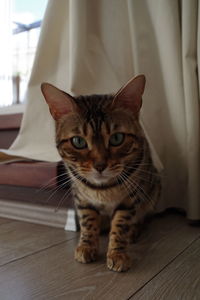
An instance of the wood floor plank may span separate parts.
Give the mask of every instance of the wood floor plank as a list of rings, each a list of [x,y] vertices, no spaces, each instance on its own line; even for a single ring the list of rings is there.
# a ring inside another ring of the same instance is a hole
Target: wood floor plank
[[[103,243],[100,258],[98,262],[86,265],[80,264],[74,261],[73,254],[75,245],[77,241],[74,239],[36,254],[24,258],[19,261],[11,263],[0,268],[0,286],[1,296],[3,300],[12,299],[18,300],[41,299],[76,299],[111,299],[120,300],[129,298],[146,283],[157,274],[179,254],[200,235],[199,229],[188,226],[185,219],[179,216],[169,216],[155,220],[149,224],[149,228],[144,235],[138,244],[133,245],[131,248],[134,261],[132,269],[126,273],[115,273],[107,270],[105,262],[106,238],[102,236],[101,241]]]
[[[167,300],[176,299],[182,299],[187,300],[196,299],[200,299],[200,239],[198,239],[179,256],[158,275],[134,296],[130,299],[137,300],[141,300],[145,299],[152,300],[159,300],[163,299]]]
[[[34,252],[40,251],[42,249],[49,247],[53,245],[70,239],[76,236],[78,234],[74,232],[67,232],[61,229],[45,226],[23,222],[15,221],[3,223],[0,227],[0,266],[9,262],[20,258],[30,254]]]
[[[7,223],[13,222],[12,221],[12,220],[5,218],[0,217],[0,225]]]

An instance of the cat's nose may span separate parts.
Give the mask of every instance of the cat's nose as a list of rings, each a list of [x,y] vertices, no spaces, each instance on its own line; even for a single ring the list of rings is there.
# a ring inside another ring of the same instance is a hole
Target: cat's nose
[[[95,162],[94,167],[97,171],[101,173],[102,171],[103,173],[103,170],[107,167],[106,163],[96,163]]]

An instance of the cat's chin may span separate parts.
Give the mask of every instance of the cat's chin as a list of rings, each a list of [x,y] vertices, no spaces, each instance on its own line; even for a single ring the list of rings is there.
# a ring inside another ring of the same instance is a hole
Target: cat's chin
[[[96,185],[100,186],[113,184],[117,179],[120,173],[119,172],[114,172],[108,169],[106,169],[101,173],[97,172],[99,171],[93,170],[86,175],[88,176],[84,176],[90,183]]]
[[[92,178],[91,178],[88,180],[92,183],[97,185],[101,185],[109,183],[110,179],[109,181],[108,178],[100,177],[95,177],[97,178],[94,177]]]
[[[93,174],[93,175],[88,177],[87,180],[88,180],[93,184],[97,185],[101,185],[108,184],[111,180],[112,179],[107,176],[100,174]]]

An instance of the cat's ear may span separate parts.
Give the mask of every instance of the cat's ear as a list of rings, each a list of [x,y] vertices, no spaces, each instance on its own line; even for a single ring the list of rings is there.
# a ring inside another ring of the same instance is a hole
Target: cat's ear
[[[133,112],[134,116],[138,114],[142,105],[142,96],[144,91],[145,85],[146,80],[144,75],[138,75],[138,76],[132,79],[118,91],[116,95],[114,96],[113,105],[115,107],[119,106],[120,107],[124,107],[128,109]]]
[[[42,83],[41,88],[41,90],[47,103],[49,106],[50,112],[54,119],[57,120],[61,118],[63,116],[75,110],[75,104],[73,100],[73,97],[68,94],[65,93],[54,86],[48,83]]]

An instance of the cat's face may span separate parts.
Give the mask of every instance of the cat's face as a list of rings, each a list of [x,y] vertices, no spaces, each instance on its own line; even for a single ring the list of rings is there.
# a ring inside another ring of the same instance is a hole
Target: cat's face
[[[145,81],[142,75],[131,81],[114,96],[92,95],[94,96],[84,96],[73,98],[52,86],[48,84],[43,85],[42,90],[49,106],[51,112],[57,123],[57,146],[60,154],[66,164],[74,174],[74,175],[85,179],[92,184],[97,185],[104,185],[120,179],[123,174],[123,170],[134,161],[136,162],[142,150],[142,132],[138,122],[138,115],[141,105],[141,98],[144,88]]]
[[[65,162],[77,171],[78,175],[85,178],[92,183],[97,184],[104,184],[110,182],[122,173],[124,166],[128,164],[132,161],[136,160],[141,150],[141,146],[140,129],[136,120],[132,119],[130,115],[120,111],[107,112],[108,114],[106,120],[101,122],[99,120],[99,127],[97,132],[89,120],[84,120],[84,117],[80,114],[74,114],[63,119],[57,128],[57,139],[59,152]]]

